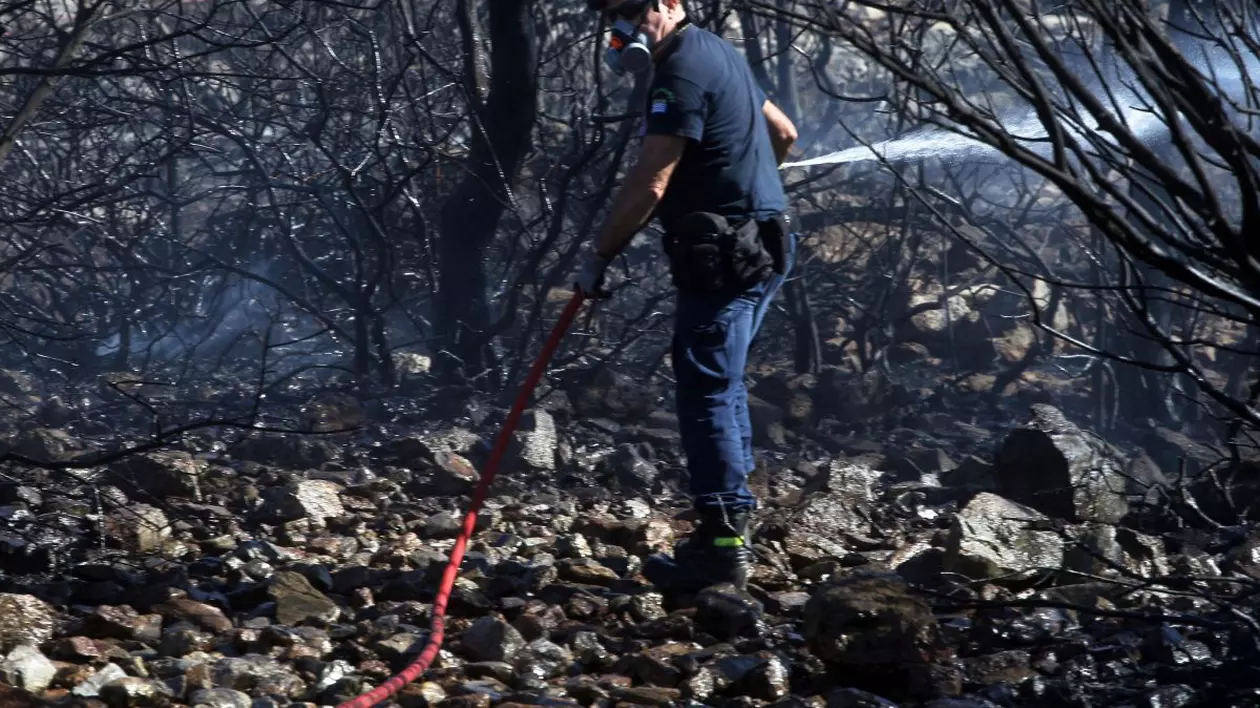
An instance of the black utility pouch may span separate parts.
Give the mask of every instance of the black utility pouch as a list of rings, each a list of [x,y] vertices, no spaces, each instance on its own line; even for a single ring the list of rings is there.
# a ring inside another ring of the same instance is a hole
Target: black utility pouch
[[[763,245],[773,262],[773,272],[783,276],[786,272],[790,237],[792,230],[791,219],[787,212],[780,212],[770,219],[759,223],[760,228],[759,235]]]
[[[671,275],[675,286],[683,292],[704,294],[722,292],[735,293],[752,286],[767,277],[773,268],[773,259],[763,246],[758,222],[750,220],[733,225],[723,216],[706,212],[694,212],[680,217],[669,225],[663,237],[664,250],[669,258]]]

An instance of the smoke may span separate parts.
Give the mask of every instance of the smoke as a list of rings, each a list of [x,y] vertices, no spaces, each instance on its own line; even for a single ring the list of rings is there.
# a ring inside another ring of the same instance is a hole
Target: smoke
[[[177,321],[169,322],[156,318],[138,318],[130,323],[128,351],[133,358],[159,362],[180,362],[192,357],[208,361],[236,355],[256,358],[263,347],[301,339],[316,332],[319,328],[307,318],[294,315],[292,310],[272,288],[257,280],[228,274],[223,280],[208,279],[188,285],[197,292],[190,312],[179,312]],[[272,356],[281,356],[292,365],[334,362],[340,354],[330,347],[326,337],[317,338],[284,347]],[[106,357],[118,354],[123,339],[120,333],[114,333],[97,346],[96,355]],[[263,262],[250,265],[249,271],[266,280],[270,269]]]

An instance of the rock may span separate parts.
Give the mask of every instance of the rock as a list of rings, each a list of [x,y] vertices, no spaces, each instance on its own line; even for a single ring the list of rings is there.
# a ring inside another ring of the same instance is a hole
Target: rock
[[[898,708],[897,704],[880,696],[854,688],[838,688],[830,691],[824,695],[825,708]]]
[[[112,511],[105,519],[105,535],[127,550],[140,553],[148,553],[158,550],[171,535],[172,529],[166,515],[161,509],[145,504],[135,504]]]
[[[795,617],[801,616],[810,597],[809,593],[802,591],[783,591],[770,594],[766,609],[773,614]]]
[[[1029,653],[1021,650],[1008,650],[982,656],[966,658],[964,662],[968,681],[979,686],[986,686],[999,683],[1017,685],[1037,674],[1031,667]]]
[[[769,629],[764,621],[764,606],[749,594],[729,584],[722,584],[705,588],[697,593],[695,599],[696,610],[695,621],[698,627],[722,641],[734,640],[739,637],[756,637],[764,635]]]
[[[400,708],[427,708],[441,704],[447,697],[447,693],[440,684],[430,681],[405,685],[398,695],[398,701]]]
[[[901,384],[893,383],[885,373],[874,369],[860,375],[855,375],[837,367],[824,367],[819,374],[818,385],[812,394],[820,415],[830,416],[841,422],[852,422],[868,424],[882,420],[905,396],[907,390]]]
[[[161,638],[162,618],[160,614],[141,615],[129,605],[113,606],[102,605],[94,608],[88,616],[84,618],[84,631],[89,637],[100,638],[132,639],[143,642],[154,642]]]
[[[753,441],[756,445],[781,446],[787,445],[787,431],[784,421],[786,416],[783,410],[777,406],[750,394],[747,400],[749,415],[749,421],[752,429]]]
[[[39,461],[56,461],[72,458],[83,446],[64,430],[48,428],[34,428],[19,432],[9,443],[14,453]]]
[[[678,705],[681,695],[681,690],[676,688],[644,686],[619,688],[613,691],[612,698],[625,704],[639,706],[658,706],[662,708],[671,708]]]
[[[8,369],[0,369],[0,393],[15,396],[36,395],[36,380],[30,375],[19,371]]]
[[[41,699],[30,693],[19,688],[0,683],[0,706],[7,708],[47,708],[49,704],[48,700]]]
[[[516,464],[522,464],[527,469],[538,471],[555,471],[558,439],[554,417],[543,408],[533,408],[523,412],[513,435],[514,444],[510,446],[504,460],[506,469],[516,469]]]
[[[942,485],[948,487],[954,487],[979,491],[994,491],[997,487],[993,466],[984,460],[971,454],[965,458],[956,467],[946,470],[942,470],[938,477]]]
[[[628,443],[623,443],[617,446],[616,451],[607,458],[606,464],[613,477],[627,490],[650,492],[659,474],[657,467],[640,453],[638,446]]]
[[[946,542],[944,564],[945,569],[975,579],[1022,581],[1037,575],[1057,571],[1062,567],[1064,559],[1063,541],[1056,532],[1044,529],[1048,519],[1039,512],[990,493],[979,493],[955,517]]]
[[[1116,527],[1108,524],[1080,524],[1069,527],[1066,531],[1071,543],[1065,550],[1065,568],[1078,573],[1095,574],[1106,576],[1115,574],[1114,566],[1123,566],[1124,553],[1116,538]]]
[[[1260,581],[1260,532],[1254,532],[1240,544],[1229,550],[1224,556],[1221,569],[1227,572],[1235,572]]]
[[[1174,478],[1182,474],[1183,466],[1185,477],[1196,478],[1203,469],[1219,465],[1220,461],[1229,457],[1228,451],[1215,449],[1198,441],[1183,433],[1152,422],[1147,429],[1142,441],[1144,449],[1162,473],[1161,477]]]
[[[473,463],[461,454],[448,450],[441,449],[435,451],[430,477],[422,489],[426,493],[441,496],[455,496],[470,493],[481,479]]]
[[[172,697],[172,691],[160,682],[137,677],[126,676],[100,686],[99,695],[102,701],[110,708],[158,708],[169,704]]]
[[[219,608],[184,597],[175,597],[154,606],[152,610],[170,621],[185,621],[201,627],[211,632],[218,633],[225,632],[232,628],[233,624]]]
[[[300,696],[306,689],[305,683],[276,659],[258,654],[252,653],[237,657],[228,657],[220,659],[211,666],[211,676],[215,686],[228,688],[254,695],[267,694],[283,696],[294,698]]]
[[[1006,498],[1033,508],[1050,516],[1076,522],[1118,523],[1128,512],[1127,490],[1129,486],[1122,472],[1124,465],[1114,448],[1071,423],[1057,408],[1044,404],[1033,404],[1029,421],[1008,435],[998,453],[995,466],[999,493]]]
[[[896,700],[911,698],[920,700],[941,697],[931,664],[943,651],[942,637],[930,606],[912,593],[907,584],[896,575],[876,575],[854,574],[815,587],[805,608],[803,625],[805,638],[811,650],[829,666],[843,684],[889,696]]]
[[[0,484],[0,503],[7,504],[21,503],[32,509],[37,509],[43,505],[43,496],[37,488],[28,485],[6,484]]]
[[[193,691],[189,698],[189,708],[252,708],[252,699],[248,694],[233,689],[223,688],[212,688]]]
[[[301,428],[313,432],[322,433],[345,432],[361,428],[366,421],[366,412],[361,400],[344,392],[326,392],[318,393],[301,406]]]
[[[610,586],[620,580],[620,576],[612,569],[593,559],[581,558],[564,559],[557,563],[560,578],[566,580],[589,585]]]
[[[423,537],[430,539],[456,538],[462,531],[464,516],[459,513],[452,511],[443,511],[434,514],[425,519],[423,526]]]
[[[34,693],[40,693],[50,685],[57,672],[56,666],[35,647],[23,644],[16,647],[0,662],[0,681]]]
[[[808,496],[797,506],[767,513],[757,533],[769,539],[783,541],[799,569],[829,556],[840,558],[848,552],[844,544],[856,537],[865,537],[874,530],[872,516],[876,500],[875,485],[882,474],[867,465],[834,460],[820,483],[822,489]]]
[[[102,688],[110,683],[127,677],[126,671],[114,663],[107,663],[73,688],[71,694],[86,698],[93,698],[99,696]]]
[[[280,487],[267,488],[263,496],[268,514],[273,521],[282,522],[309,519],[322,526],[326,519],[342,517],[346,513],[340,494],[343,487],[337,483],[325,480],[302,480]]]
[[[25,645],[37,647],[52,638],[57,626],[57,616],[52,607],[32,595],[0,593],[0,651],[7,654],[18,646]]]
[[[683,680],[686,675],[678,665],[680,659],[692,650],[691,646],[675,642],[668,642],[630,654],[625,654],[612,668],[615,672],[622,673],[640,683],[659,686],[677,687]]]
[[[139,454],[125,458],[112,466],[111,470],[136,488],[150,494],[161,497],[176,497],[202,501],[200,480],[206,465],[205,461],[196,460],[187,451],[159,451]]]
[[[767,652],[762,654],[763,660],[745,676],[742,682],[743,688],[742,692],[756,699],[767,701],[775,701],[786,697],[790,692],[790,672],[786,663],[778,656]]]
[[[372,644],[372,649],[378,654],[384,658],[392,660],[399,659],[422,651],[427,641],[423,635],[410,632],[402,632]]]
[[[491,616],[482,616],[460,635],[460,641],[466,654],[474,661],[511,661],[528,644],[516,628],[501,619]]]
[[[784,423],[790,428],[799,429],[812,425],[815,419],[815,406],[811,392],[817,385],[816,377],[809,374],[799,374],[787,378],[777,375],[770,375],[762,379],[750,389],[749,394],[776,407],[782,414]]]
[[[977,319],[979,314],[972,310],[967,298],[960,294],[945,296],[940,284],[934,284],[927,292],[913,293],[909,297],[906,307],[909,317],[897,329],[897,339],[919,342],[931,348],[936,347],[941,354],[947,353],[950,342],[949,331],[958,329],[970,319]]]
[[[529,643],[523,652],[517,655],[513,665],[518,680],[532,683],[539,686],[545,685],[546,681],[563,675],[574,659],[570,651],[544,638],[539,638]]]
[[[338,460],[342,452],[336,443],[307,436],[288,434],[275,435],[269,434],[261,434],[241,440],[228,450],[234,458],[271,466],[287,470],[300,470],[317,469],[327,463]]]
[[[432,358],[428,354],[412,351],[392,351],[391,356],[395,372],[404,383],[411,378],[419,377],[429,372],[432,365]]]
[[[606,366],[598,366],[593,368],[568,370],[559,376],[559,383],[568,397],[577,417],[587,419],[607,417],[621,421],[632,420],[637,422],[648,416],[658,405],[659,394],[643,382]]]
[[[340,615],[340,608],[322,593],[315,589],[307,578],[299,572],[283,571],[276,574],[267,592],[275,602],[277,620],[282,624],[292,626],[312,621],[324,623],[335,622]]]
[[[159,652],[168,657],[181,657],[198,652],[206,651],[212,647],[214,639],[212,635],[199,630],[191,624],[186,622],[177,622],[166,627],[163,631],[160,640]]]

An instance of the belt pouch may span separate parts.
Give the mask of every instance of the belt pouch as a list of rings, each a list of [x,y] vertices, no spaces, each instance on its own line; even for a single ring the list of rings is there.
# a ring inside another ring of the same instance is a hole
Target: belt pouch
[[[758,221],[748,220],[733,226],[724,216],[706,212],[694,212],[681,217],[668,226],[663,239],[674,285],[682,292],[695,293],[736,292],[751,286],[765,278],[773,267],[772,258],[761,243]]]
[[[780,275],[785,275],[791,229],[790,219],[786,212],[782,212],[765,221],[759,222],[759,236],[763,246],[772,260],[773,271]]]

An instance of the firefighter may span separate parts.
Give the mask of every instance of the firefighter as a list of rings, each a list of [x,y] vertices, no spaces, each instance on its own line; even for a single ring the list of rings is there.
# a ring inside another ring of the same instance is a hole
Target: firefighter
[[[604,61],[619,75],[649,72],[638,158],[613,200],[607,218],[590,245],[574,284],[589,299],[609,296],[603,279],[608,264],[654,216],[659,222],[677,296],[671,359],[676,380],[675,403],[693,503],[699,519],[695,532],[675,545],[673,556],[659,553],[644,562],[643,575],[664,592],[692,592],[722,582],[745,588],[753,558],[750,546],[749,517],[758,502],[746,484],[754,465],[744,372],[749,351],[768,307],[792,267],[797,236],[791,225],[779,169],[797,135],[792,121],[766,97],[742,54],[719,36],[689,22],[682,0],[587,0],[591,9],[603,12],[612,32]]]

